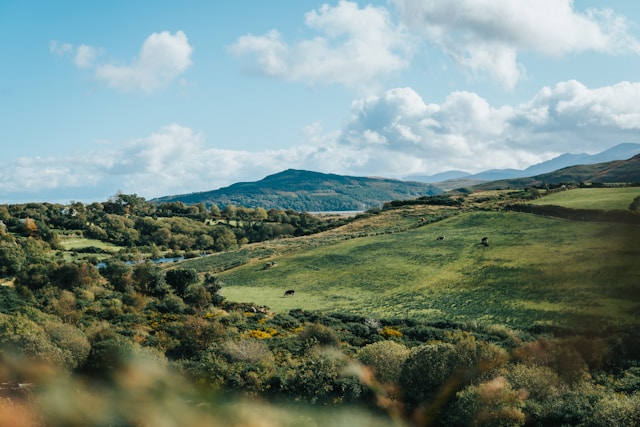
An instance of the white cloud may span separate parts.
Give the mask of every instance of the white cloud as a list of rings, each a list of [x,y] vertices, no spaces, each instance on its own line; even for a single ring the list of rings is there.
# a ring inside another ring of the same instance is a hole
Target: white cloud
[[[452,2],[433,0],[393,0],[406,25],[415,31],[424,34],[431,43],[439,46],[455,60],[475,73],[488,73],[507,87],[513,87],[524,75],[524,68],[518,61],[519,53],[527,51],[547,56],[558,57],[577,52],[592,51],[610,54],[640,54],[640,42],[631,33],[632,23],[608,9],[590,9],[583,13],[576,11],[572,0],[547,0],[525,1],[503,0],[463,0]]]
[[[158,33],[152,33],[143,43],[137,56],[126,65],[116,65],[112,63],[95,63],[98,56],[98,49],[87,45],[81,45],[75,49],[69,42],[61,44],[56,41],[50,42],[50,51],[58,56],[71,55],[74,64],[80,68],[91,70],[95,79],[105,83],[110,87],[124,92],[135,91],[151,92],[165,87],[185,72],[192,64],[191,57],[193,50],[184,31],[178,31],[173,35],[167,31]]]
[[[588,152],[595,153],[622,142],[640,142],[640,105],[635,101],[640,94],[640,83],[622,83],[602,88],[590,89],[576,81],[561,82],[553,88],[543,88],[531,101],[515,106],[494,107],[474,92],[453,92],[440,104],[426,104],[416,92],[409,88],[392,89],[379,96],[354,101],[350,119],[340,132],[324,139],[318,135],[310,141],[321,141],[322,148],[309,155],[314,162],[336,173],[369,174],[398,177],[414,174],[430,174],[449,169],[461,169],[473,172],[495,168],[523,168],[566,152]]]
[[[73,61],[76,66],[80,68],[88,68],[92,67],[97,56],[97,52],[95,48],[85,45],[81,45],[77,48],[75,56]]]
[[[368,5],[360,9],[356,3],[341,0],[337,6],[333,7],[325,4],[318,9],[308,12],[305,17],[306,27],[318,33],[315,37],[290,44],[284,41],[279,31],[273,30],[261,36],[247,35],[240,37],[231,47],[231,51],[238,56],[253,55],[257,63],[258,71],[270,76],[312,84],[321,83],[336,83],[353,88],[362,88],[375,86],[379,78],[406,67],[409,54],[407,35],[401,27],[393,24],[386,8]]]
[[[360,99],[353,102],[350,115],[341,129],[325,131],[318,122],[307,127],[305,143],[285,149],[254,152],[209,148],[215,141],[205,141],[205,136],[179,124],[168,125],[147,136],[75,156],[52,158],[26,158],[0,161],[0,198],[7,200],[18,197],[27,202],[41,196],[50,201],[55,194],[65,194],[57,198],[80,200],[82,194],[103,196],[103,200],[119,191],[138,194],[147,198],[215,189],[241,181],[252,181],[288,168],[295,168],[351,175],[378,176],[401,178],[414,174],[431,174],[452,169],[460,169],[475,172],[495,168],[523,168],[566,152],[599,152],[621,142],[640,142],[640,83],[624,83],[592,89],[576,81],[569,81],[541,89],[530,101],[514,106],[492,106],[476,93],[457,91],[450,94],[441,104],[427,103],[412,88],[395,88],[377,96]]]
[[[170,82],[183,73],[190,67],[193,48],[189,45],[187,37],[184,32],[178,31],[174,36],[166,31],[159,33],[153,33],[144,41],[139,54],[129,65],[121,66],[109,64],[97,66],[94,76],[99,80],[105,81],[109,86],[123,91],[140,90],[148,92],[167,86]]]

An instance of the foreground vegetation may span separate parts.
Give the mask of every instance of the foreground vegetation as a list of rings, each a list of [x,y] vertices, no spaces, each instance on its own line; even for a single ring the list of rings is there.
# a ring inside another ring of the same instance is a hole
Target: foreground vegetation
[[[640,342],[636,336],[640,320],[638,222],[584,221],[548,216],[514,211],[513,207],[537,202],[543,214],[547,196],[556,205],[578,197],[574,189],[544,196],[534,191],[501,191],[428,197],[391,203],[351,218],[331,219],[285,211],[232,208],[215,211],[183,205],[152,205],[134,196],[121,195],[100,206],[0,205],[0,264],[4,281],[0,287],[0,423],[14,426],[157,425],[347,425],[637,425],[640,421]],[[625,215],[635,219],[637,194],[617,194],[614,206],[628,205]],[[180,263],[154,264],[151,259],[163,255],[186,255],[196,253]],[[256,230],[289,230],[264,239]]]

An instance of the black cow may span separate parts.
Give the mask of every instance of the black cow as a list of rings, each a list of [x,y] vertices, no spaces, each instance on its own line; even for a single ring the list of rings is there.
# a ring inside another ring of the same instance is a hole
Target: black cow
[[[485,246],[489,246],[488,241],[488,237],[483,237],[481,240],[481,244]]]
[[[285,298],[287,296],[291,296],[295,294],[295,290],[291,289],[290,290],[286,290],[284,294]]]
[[[441,240],[445,240],[445,236],[440,236],[435,239],[439,241]]]

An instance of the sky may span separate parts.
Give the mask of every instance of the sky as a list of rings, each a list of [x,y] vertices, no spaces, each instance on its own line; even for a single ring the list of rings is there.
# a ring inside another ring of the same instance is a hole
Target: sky
[[[0,0],[0,203],[104,201],[121,192],[146,198],[213,190],[238,182],[255,181],[289,168],[358,176],[379,176],[402,179],[457,169],[472,173],[499,168],[522,169],[565,153],[597,153],[623,142],[640,143],[640,3],[626,0],[456,0],[324,1],[240,0],[234,2],[146,0],[87,1],[83,0]]]

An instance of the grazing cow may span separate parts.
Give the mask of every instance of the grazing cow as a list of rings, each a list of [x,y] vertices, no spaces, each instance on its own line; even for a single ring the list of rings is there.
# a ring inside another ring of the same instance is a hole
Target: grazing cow
[[[481,244],[485,246],[489,246],[488,241],[488,237],[483,237],[481,240]]]
[[[268,269],[276,267],[277,265],[276,261],[270,261],[266,262],[263,268],[264,269]]]
[[[440,240],[445,240],[445,236],[440,236],[435,240],[442,241]]]
[[[290,290],[285,291],[284,295],[285,297],[287,296],[291,296],[295,294],[295,290],[292,289]]]

